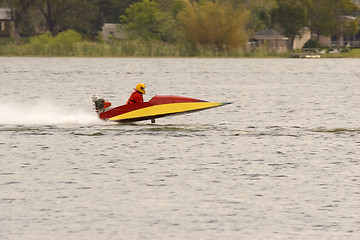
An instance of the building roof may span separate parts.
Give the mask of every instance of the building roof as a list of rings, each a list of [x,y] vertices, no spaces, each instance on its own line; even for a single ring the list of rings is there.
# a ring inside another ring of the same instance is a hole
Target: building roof
[[[103,30],[106,29],[114,29],[118,28],[119,24],[111,23],[105,23],[102,28]]]
[[[277,32],[273,29],[265,28],[267,29],[263,29],[255,33],[254,38],[254,39],[259,40],[288,40],[288,38],[283,36]]]
[[[0,19],[5,20],[10,20],[11,18],[11,12],[10,8],[0,8]]]
[[[109,41],[109,38],[123,39],[126,38],[126,34],[123,27],[119,24],[109,23],[105,23],[103,27],[102,26],[102,31],[103,37],[105,41]]]

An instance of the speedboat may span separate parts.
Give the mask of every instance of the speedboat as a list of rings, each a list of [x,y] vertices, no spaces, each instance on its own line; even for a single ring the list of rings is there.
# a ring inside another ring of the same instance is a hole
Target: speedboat
[[[91,98],[94,104],[94,108],[100,119],[109,121],[126,123],[131,122],[147,120],[151,120],[152,123],[155,123],[155,119],[163,117],[200,111],[225,105],[232,103],[228,102],[210,102],[198,99],[186,97],[165,95],[156,95],[147,102],[128,104],[112,108],[111,103],[102,98],[100,98],[95,95]]]

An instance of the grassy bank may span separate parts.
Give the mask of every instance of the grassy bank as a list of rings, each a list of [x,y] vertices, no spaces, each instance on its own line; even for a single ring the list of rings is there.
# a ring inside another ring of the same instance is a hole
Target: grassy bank
[[[321,57],[332,58],[360,58],[360,49],[358,48],[356,49],[351,49],[350,51],[337,53],[331,54],[327,54]]]
[[[12,39],[0,39],[0,56],[17,56],[40,57],[229,57],[240,58],[244,57],[253,58],[263,58],[274,57],[287,58],[292,56],[291,52],[279,54],[268,51],[265,49],[256,49],[251,52],[244,52],[243,49],[231,50],[233,51],[222,50],[206,47],[199,47],[195,48],[187,44],[169,44],[157,41],[145,42],[138,40],[130,40],[114,41],[110,44],[102,42],[94,42],[82,40],[77,35],[69,36],[52,37],[48,35],[43,35],[29,39],[24,39],[22,43],[18,45],[13,44]],[[330,54],[322,55],[321,57],[337,58],[341,57],[346,58],[360,58],[360,49],[354,49],[348,52],[342,52],[338,54]]]
[[[249,53],[245,52],[242,48],[229,50],[202,46],[194,47],[187,43],[170,44],[155,40],[151,41],[131,40],[112,40],[110,44],[99,41],[95,42],[84,40],[80,34],[72,30],[69,30],[52,37],[50,33],[46,33],[27,39],[23,39],[22,43],[17,45],[12,43],[11,39],[0,39],[0,56],[14,56],[47,57],[289,57],[289,54],[278,54],[270,52],[265,49],[257,49]]]
[[[84,41],[69,44],[63,43],[58,44],[30,43],[16,45],[12,43],[0,44],[0,56],[9,56],[54,57],[288,57],[288,54],[275,54],[265,50],[266,49],[258,49],[250,53],[246,53],[241,49],[231,51],[221,50],[205,47],[199,47],[195,48],[189,45],[179,44],[168,44],[160,42],[142,42],[138,40],[127,40],[125,41],[118,41],[110,44],[104,43]]]

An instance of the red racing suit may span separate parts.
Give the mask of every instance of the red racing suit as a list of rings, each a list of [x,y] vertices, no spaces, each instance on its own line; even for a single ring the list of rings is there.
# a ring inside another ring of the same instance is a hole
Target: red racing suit
[[[139,103],[143,102],[143,95],[139,92],[134,89],[135,90],[130,96],[126,104]]]

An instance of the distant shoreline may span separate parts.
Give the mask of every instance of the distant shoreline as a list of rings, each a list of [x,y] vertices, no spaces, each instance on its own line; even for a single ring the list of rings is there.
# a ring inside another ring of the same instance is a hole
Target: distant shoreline
[[[232,58],[293,58],[297,55],[301,55],[301,51],[290,51],[283,53],[277,53],[271,52],[266,49],[256,49],[250,52],[246,52],[242,49],[234,50],[221,50],[202,46],[194,48],[189,45],[177,44],[167,44],[160,42],[143,42],[134,40],[132,41],[121,41],[111,44],[96,42],[85,41],[69,43],[59,42],[55,44],[43,44],[38,42],[24,43],[16,45],[8,41],[0,41],[0,56],[3,57],[95,57],[102,58],[100,57],[145,58]],[[320,58],[360,58],[360,48],[351,49],[337,53],[333,53],[319,54]]]

